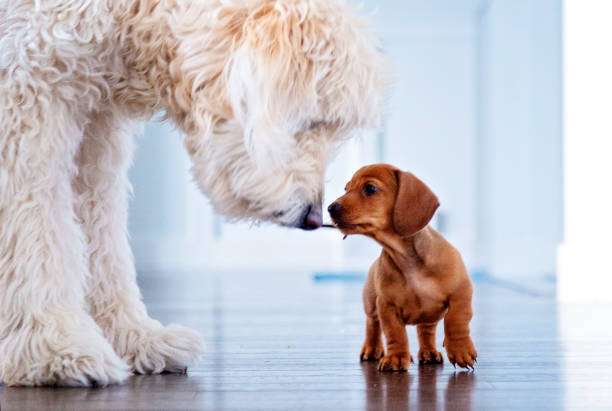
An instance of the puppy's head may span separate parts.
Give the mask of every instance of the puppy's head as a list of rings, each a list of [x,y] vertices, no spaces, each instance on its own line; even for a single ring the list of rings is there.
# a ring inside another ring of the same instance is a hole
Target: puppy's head
[[[358,170],[346,186],[346,193],[331,204],[328,209],[332,219],[337,227],[345,234],[369,234],[382,231],[390,231],[404,237],[413,235],[425,227],[429,222],[439,206],[438,198],[424,183],[411,173],[402,171],[392,166],[384,164],[377,164],[364,167]]]

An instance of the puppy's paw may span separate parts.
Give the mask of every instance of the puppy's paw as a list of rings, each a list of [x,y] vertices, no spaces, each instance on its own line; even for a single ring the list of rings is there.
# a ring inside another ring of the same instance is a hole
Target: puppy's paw
[[[410,365],[413,361],[412,356],[407,352],[400,352],[398,353],[388,353],[380,360],[379,365],[379,371],[407,371]]]
[[[366,342],[363,346],[360,355],[360,361],[376,361],[383,357],[384,353],[384,349],[382,343],[377,344],[375,345],[371,345]]]
[[[477,352],[470,337],[459,339],[445,339],[444,345],[446,349],[448,358],[452,365],[456,365],[455,364],[463,368],[473,367],[477,357]]]
[[[439,364],[443,363],[443,357],[441,353],[434,348],[430,349],[420,349],[418,355],[419,364]]]
[[[199,334],[194,330],[174,324],[164,327],[155,322],[155,326],[149,325],[142,328],[133,328],[129,330],[123,330],[113,339],[115,348],[120,355],[131,367],[134,372],[142,374],[157,374],[162,372],[179,373],[184,373],[188,367],[196,364],[204,350],[204,344]]]

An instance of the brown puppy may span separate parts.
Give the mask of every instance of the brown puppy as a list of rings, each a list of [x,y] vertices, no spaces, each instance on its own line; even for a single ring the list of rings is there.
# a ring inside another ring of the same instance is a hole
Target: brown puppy
[[[435,344],[436,325],[444,316],[444,343],[449,361],[462,367],[473,367],[477,354],[469,333],[469,323],[472,317],[472,285],[459,252],[428,224],[439,205],[437,197],[424,183],[412,174],[383,163],[360,168],[346,186],[346,193],[329,206],[328,210],[336,226],[345,234],[362,234],[372,238],[384,247],[381,254],[371,267],[363,291],[364,308],[367,316],[366,337],[360,356],[362,360],[380,360],[379,370],[407,370],[411,361],[405,324],[416,325],[419,343],[419,363],[441,363],[443,359]],[[387,341],[387,350],[385,355],[381,335],[381,325]]]

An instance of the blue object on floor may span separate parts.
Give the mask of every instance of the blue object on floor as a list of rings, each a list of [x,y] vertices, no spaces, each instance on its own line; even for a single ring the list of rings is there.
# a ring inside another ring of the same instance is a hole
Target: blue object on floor
[[[486,281],[490,279],[490,275],[484,270],[480,269],[474,269],[470,274],[471,279],[475,282]]]
[[[336,272],[315,272],[312,279],[316,282],[363,282],[366,278],[366,274],[362,272],[349,271],[345,272],[340,271]]]

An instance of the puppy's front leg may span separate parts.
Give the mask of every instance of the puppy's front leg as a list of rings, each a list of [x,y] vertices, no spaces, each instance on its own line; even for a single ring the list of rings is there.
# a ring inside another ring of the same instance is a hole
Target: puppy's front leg
[[[387,352],[380,361],[379,366],[379,370],[384,371],[406,371],[413,360],[409,352],[408,340],[404,322],[400,315],[397,307],[393,304],[387,303],[378,298],[377,301],[377,309],[387,343]]]
[[[477,357],[477,353],[473,343],[470,337],[469,324],[472,317],[471,299],[472,295],[472,286],[466,276],[466,281],[460,285],[455,293],[450,296],[448,311],[444,320],[445,336],[444,343],[449,361],[454,365],[456,364],[464,368],[473,367]]]
[[[416,325],[419,344],[419,351],[418,356],[419,364],[440,364],[444,361],[442,355],[436,348],[436,330],[437,322],[433,323],[423,324]]]

